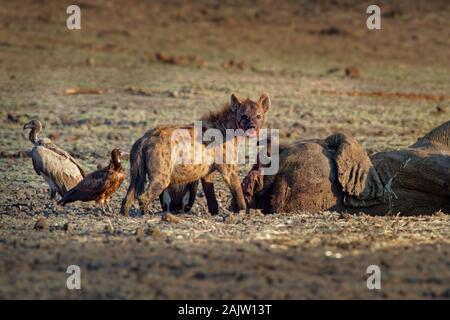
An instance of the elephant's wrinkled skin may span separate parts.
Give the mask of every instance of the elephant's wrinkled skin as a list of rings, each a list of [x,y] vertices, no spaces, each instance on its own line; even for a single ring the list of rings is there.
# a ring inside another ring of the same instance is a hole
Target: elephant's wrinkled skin
[[[363,212],[371,214],[401,213],[405,215],[430,214],[440,210],[450,214],[450,152],[449,143],[450,121],[433,130],[406,149],[376,153],[369,157],[363,148],[353,137],[343,134],[334,134],[323,140],[310,140],[302,141],[286,146],[280,146],[280,168],[277,174],[262,176],[259,167],[254,168],[243,181],[243,189],[250,207],[262,209],[264,213],[278,213],[296,210],[314,212],[324,210],[331,210],[343,212]]]

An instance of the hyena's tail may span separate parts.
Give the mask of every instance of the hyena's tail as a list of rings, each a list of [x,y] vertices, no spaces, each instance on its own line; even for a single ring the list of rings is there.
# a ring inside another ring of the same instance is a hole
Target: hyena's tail
[[[128,212],[135,199],[144,192],[145,185],[146,181],[147,173],[145,161],[145,154],[143,151],[143,144],[140,138],[132,147],[130,154],[130,184],[127,191],[126,197],[123,199],[121,209],[121,214],[128,217]]]

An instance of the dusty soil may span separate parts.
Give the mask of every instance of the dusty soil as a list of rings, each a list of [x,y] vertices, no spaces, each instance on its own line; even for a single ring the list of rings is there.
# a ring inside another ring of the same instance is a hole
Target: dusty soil
[[[361,1],[254,1],[240,4],[226,1],[107,1],[82,1],[82,31],[68,31],[65,26],[67,1],[29,1],[0,1],[0,298],[301,298],[450,298],[450,217],[441,213],[417,217],[350,215],[327,212],[302,212],[265,216],[258,213],[229,217],[208,215],[201,187],[191,215],[181,215],[179,223],[161,221],[159,204],[156,200],[150,209],[155,215],[139,216],[134,210],[130,218],[103,216],[93,204],[75,204],[60,208],[50,202],[47,185],[35,174],[26,152],[32,147],[22,129],[24,123],[36,116],[44,122],[44,134],[75,155],[89,172],[106,161],[110,150],[116,147],[126,150],[148,129],[163,123],[187,123],[226,102],[231,93],[256,99],[262,91],[270,94],[273,107],[269,114],[268,127],[280,129],[283,141],[322,137],[338,130],[350,131],[371,152],[408,146],[419,136],[450,118],[450,36],[450,4],[446,1],[400,1],[382,4],[382,30],[370,31],[365,28],[367,2]],[[82,273],[82,291],[66,289],[66,267],[73,264],[80,266]],[[366,268],[373,263],[381,267],[382,290],[368,290]],[[218,178],[218,198],[225,207],[230,203],[229,192]],[[112,199],[116,214],[126,188],[126,182]],[[47,229],[34,230],[36,220],[46,218]],[[241,175],[249,169],[248,165],[241,168]]]

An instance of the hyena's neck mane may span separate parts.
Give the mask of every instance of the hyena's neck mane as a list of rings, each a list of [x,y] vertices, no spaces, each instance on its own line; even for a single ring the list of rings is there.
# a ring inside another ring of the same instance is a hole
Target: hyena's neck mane
[[[230,105],[228,104],[223,107],[223,108],[219,110],[214,112],[210,112],[209,114],[205,115],[201,118],[202,126],[207,129],[211,128],[215,128],[221,130],[224,134],[226,131],[226,129],[232,129],[236,130],[238,127]]]

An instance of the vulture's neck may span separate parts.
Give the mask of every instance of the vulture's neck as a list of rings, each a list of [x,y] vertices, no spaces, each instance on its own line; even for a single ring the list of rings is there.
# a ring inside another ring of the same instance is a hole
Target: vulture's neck
[[[30,131],[29,136],[29,140],[34,144],[36,144],[38,140],[38,135],[40,131],[40,129],[36,128],[34,128]]]
[[[120,169],[121,169],[122,166],[119,158],[117,157],[119,156],[114,156],[111,161],[111,163],[116,171]]]

